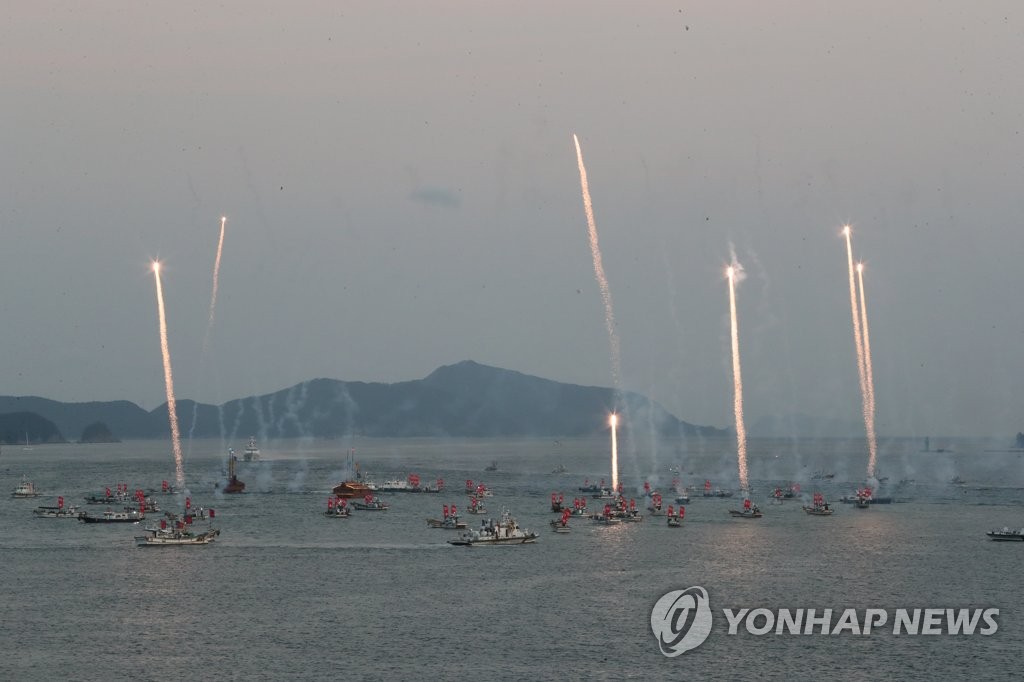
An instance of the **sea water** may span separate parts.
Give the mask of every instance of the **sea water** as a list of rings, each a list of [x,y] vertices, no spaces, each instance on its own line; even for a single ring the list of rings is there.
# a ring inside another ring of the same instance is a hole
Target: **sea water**
[[[761,520],[732,519],[727,512],[742,500],[700,497],[706,478],[716,487],[735,486],[735,457],[727,440],[669,443],[620,455],[626,495],[641,501],[642,480],[651,480],[670,503],[672,478],[694,488],[682,528],[668,528],[661,516],[640,523],[602,526],[574,517],[569,535],[550,533],[550,493],[561,492],[569,503],[583,482],[608,478],[608,444],[602,440],[361,439],[350,441],[281,441],[260,443],[264,460],[237,466],[247,494],[219,496],[213,486],[223,476],[225,443],[197,440],[185,466],[193,506],[214,507],[221,536],[209,547],[137,548],[132,539],[141,529],[131,524],[100,525],[32,517],[35,505],[84,503],[83,496],[126,481],[131,491],[173,481],[173,462],[167,442],[144,441],[105,445],[6,446],[0,457],[0,585],[5,618],[0,619],[0,678],[5,679],[519,679],[936,679],[1017,679],[1024,636],[1019,579],[1024,559],[1024,543],[996,543],[984,536],[992,528],[1024,526],[1021,453],[985,453],[992,443],[961,441],[948,453],[922,453],[916,440],[882,442],[879,467],[889,479],[878,492],[898,502],[862,510],[836,502],[862,484],[866,451],[859,441],[750,441],[753,499],[766,512]],[[991,635],[810,635],[728,635],[721,608],[799,608],[999,608],[998,631]],[[468,511],[467,478],[494,490],[486,505],[494,517],[505,507],[540,538],[531,546],[465,548],[446,544],[455,532],[428,528],[425,521],[453,503],[472,527],[480,521]],[[712,634],[703,645],[676,658],[663,657],[650,627],[651,608],[664,593],[693,586],[707,589],[715,619]],[[361,470],[377,481],[417,473],[425,484],[444,478],[445,494],[390,494],[388,512],[354,512],[349,520],[323,517],[330,488],[346,476],[347,453],[354,444]],[[794,481],[836,503],[832,517],[805,516],[799,499],[769,505],[769,491]],[[24,474],[44,493],[35,500],[12,499],[9,495]],[[162,509],[182,510],[182,496],[155,496]],[[811,480],[817,470],[836,472],[832,480]]]

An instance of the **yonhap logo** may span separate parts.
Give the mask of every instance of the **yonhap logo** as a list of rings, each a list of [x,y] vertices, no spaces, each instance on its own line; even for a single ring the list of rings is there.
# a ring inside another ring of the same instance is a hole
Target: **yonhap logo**
[[[662,596],[653,607],[651,614],[651,627],[662,654],[668,657],[675,657],[699,646],[706,640],[712,630],[712,614],[707,593],[702,587],[695,586],[682,590],[672,591]]]

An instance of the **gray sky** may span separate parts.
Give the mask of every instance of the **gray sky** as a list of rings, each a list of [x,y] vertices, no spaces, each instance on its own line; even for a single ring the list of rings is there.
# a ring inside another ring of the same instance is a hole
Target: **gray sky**
[[[748,275],[737,292],[748,423],[765,414],[793,412],[858,420],[860,409],[841,224],[853,224],[855,250],[864,260],[880,434],[1007,436],[1024,429],[1024,317],[1021,313],[1024,181],[1024,15],[1018,2],[609,2],[137,3],[8,3],[0,12],[3,163],[0,167],[0,393],[70,400],[129,399],[150,409],[164,400],[151,257],[161,257],[177,396],[213,402],[275,390],[315,376],[385,382],[418,378],[442,364],[470,359],[563,381],[610,386],[609,345],[589,251],[571,133],[580,134],[621,342],[624,388],[648,394],[683,419],[726,427],[732,420],[725,266],[731,242]],[[220,215],[229,216],[217,311],[204,372],[200,361]]]

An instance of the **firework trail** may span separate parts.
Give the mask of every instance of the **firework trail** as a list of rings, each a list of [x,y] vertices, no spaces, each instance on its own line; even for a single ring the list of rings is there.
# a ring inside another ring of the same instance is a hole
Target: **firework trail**
[[[163,365],[168,412],[176,471],[176,481],[178,489],[184,489],[184,477],[183,462],[173,383],[173,379],[168,341],[165,309],[160,274],[160,261],[154,261],[153,269],[156,285],[158,308],[160,342]]]
[[[877,462],[877,439],[875,429],[875,417],[876,411],[870,341],[863,273],[863,263],[858,263],[857,267],[862,331],[862,348],[864,360],[868,419],[866,429],[869,451],[869,459],[867,475],[869,479],[874,479]]]
[[[574,133],[573,137],[576,149],[584,208],[588,229],[588,235],[596,281],[598,283],[605,312],[605,324],[609,339],[612,377],[617,403],[621,394],[621,356],[619,340],[615,328],[612,297],[604,270],[585,166],[578,138]],[[617,492],[618,478],[618,468],[617,457],[613,453],[612,470],[612,480],[613,490]]]
[[[212,287],[208,318],[208,324],[204,336],[201,351],[199,373],[203,376],[204,365],[215,316],[215,309],[217,298],[219,282],[219,274],[225,236],[226,216],[221,216],[220,233],[216,253],[212,281]],[[193,401],[193,413],[188,436],[189,452],[191,453],[192,440],[197,421],[198,401]]]
[[[612,491],[613,495],[618,495],[618,458],[617,435],[617,428],[618,418],[616,414],[612,414],[610,418],[611,434],[611,451],[612,473]]]
[[[727,268],[729,286],[729,296],[731,331],[731,345],[734,382],[734,412],[737,441],[737,461],[740,486],[743,491],[749,490],[746,444],[746,436],[743,412],[743,392],[739,346],[738,323],[736,305],[735,284],[738,274],[742,267],[735,263]]]
[[[847,225],[842,229],[846,240],[851,310],[860,390],[862,397],[862,414],[865,426],[865,430],[869,445],[869,477],[873,475],[872,456],[870,455],[873,430],[867,382],[862,329],[861,328],[861,316],[858,304],[852,248],[851,227]]]

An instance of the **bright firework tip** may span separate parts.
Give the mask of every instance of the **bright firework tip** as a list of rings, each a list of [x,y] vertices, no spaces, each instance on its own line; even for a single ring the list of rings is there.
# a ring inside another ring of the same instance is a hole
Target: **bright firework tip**
[[[864,268],[864,264],[863,262],[859,262],[858,264],[857,262],[856,268],[858,273],[862,273]]]
[[[850,236],[851,230],[851,228],[849,224],[843,226],[842,233],[845,236]]]
[[[618,422],[618,418],[617,414],[614,414],[614,413],[610,415],[609,422],[611,427],[614,428],[616,427]]]
[[[161,267],[161,263],[157,260],[153,260],[152,263],[152,270],[155,272],[159,272]]]

